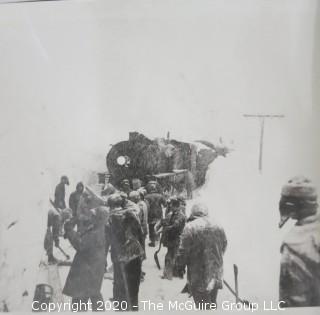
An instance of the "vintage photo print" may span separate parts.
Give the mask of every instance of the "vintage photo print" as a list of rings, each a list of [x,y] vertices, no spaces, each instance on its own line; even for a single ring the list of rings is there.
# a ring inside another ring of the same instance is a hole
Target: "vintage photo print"
[[[99,0],[23,1],[0,1],[0,280],[0,312],[35,312],[132,311],[160,314],[183,312],[252,313],[317,314],[320,306],[320,228],[319,199],[320,169],[319,165],[320,103],[320,2],[315,0]]]

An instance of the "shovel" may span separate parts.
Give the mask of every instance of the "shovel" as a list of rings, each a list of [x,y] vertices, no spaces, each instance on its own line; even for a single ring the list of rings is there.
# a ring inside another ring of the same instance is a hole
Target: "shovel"
[[[157,250],[154,254],[154,259],[159,270],[161,270],[160,261],[159,263],[158,253],[160,252],[162,245],[162,235],[164,234],[161,234],[159,245],[158,249]]]
[[[240,302],[239,301],[239,296],[238,281],[238,267],[235,263],[233,266],[234,270],[235,286],[235,293],[236,303]]]
[[[232,295],[233,294],[236,298],[237,294],[227,282],[228,281],[223,280],[224,285],[228,288]],[[242,299],[238,297],[238,302],[239,302],[247,306],[251,307],[251,305],[252,303],[247,300]]]
[[[223,280],[224,285],[228,288],[232,295],[237,296],[237,294],[236,293],[228,283],[227,281]],[[190,295],[192,293],[189,291],[189,287],[188,282],[184,287],[181,292],[182,294],[187,293]],[[249,301],[245,300],[243,300],[238,297],[238,302],[239,302],[247,306],[249,306],[252,304]]]
[[[63,254],[68,261],[70,258],[71,257],[67,254],[66,253],[59,245],[58,248]]]

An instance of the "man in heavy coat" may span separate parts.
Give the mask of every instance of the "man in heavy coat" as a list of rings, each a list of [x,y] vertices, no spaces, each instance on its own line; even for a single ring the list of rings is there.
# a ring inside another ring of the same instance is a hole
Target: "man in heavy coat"
[[[86,229],[85,225],[87,224],[86,222],[91,219],[91,209],[96,208],[100,206],[105,206],[107,205],[107,201],[106,201],[100,197],[96,196],[98,195],[93,194],[91,190],[88,190],[88,186],[85,191],[81,194],[78,205],[76,215],[75,221],[77,225],[77,231],[81,233]]]
[[[108,211],[106,207],[102,206],[91,210],[91,219],[86,221],[86,228],[80,233],[73,230],[73,224],[70,220],[65,223],[65,236],[76,250],[76,252],[63,290],[63,294],[72,297],[72,303],[78,304],[78,309],[83,311],[86,310],[96,310],[102,307],[103,299],[101,293],[101,288],[105,269],[106,257],[106,247],[105,228]],[[89,299],[93,305],[88,304]]]
[[[165,264],[163,276],[164,279],[172,280],[172,276],[179,276],[175,271],[175,263],[176,257],[180,242],[180,237],[182,232],[185,225],[186,219],[181,207],[180,202],[177,198],[170,198],[169,205],[170,211],[162,222],[161,224],[163,228],[162,237],[162,242],[165,247],[167,247],[167,253],[165,257]]]
[[[192,296],[198,308],[201,308],[201,303],[209,303],[205,305],[216,303],[218,290],[222,288],[223,276],[223,256],[225,252],[227,244],[226,236],[224,231],[221,227],[209,220],[208,215],[208,210],[206,206],[202,204],[195,204],[191,210],[191,215],[183,231],[176,261],[176,267],[180,274],[183,274],[185,267],[187,267],[188,289]]]
[[[298,176],[289,180],[282,189],[281,198],[279,205],[281,217],[279,227],[282,227],[287,220],[291,218],[297,221],[285,237],[281,247],[280,291],[279,301],[283,301],[282,307],[297,307],[320,306],[320,215],[318,210],[317,195],[315,187],[310,180],[302,176]]]
[[[84,191],[84,186],[82,182],[79,182],[76,186],[76,190],[70,194],[69,201],[69,206],[72,210],[72,213],[75,218],[77,215],[77,211],[80,199]]]
[[[59,208],[60,209],[64,209],[66,208],[65,197],[65,186],[68,185],[69,185],[69,181],[68,177],[64,175],[64,176],[61,177],[60,183],[56,186],[55,191],[55,197],[54,201],[55,207]]]
[[[136,204],[137,205],[139,210],[138,215],[142,229],[144,238],[145,238],[148,233],[148,208],[146,203],[142,200],[141,201],[141,196],[139,192],[137,191],[131,191],[129,195],[129,200]]]
[[[155,247],[155,243],[157,239],[157,236],[155,231],[155,227],[156,223],[160,221],[163,217],[163,211],[162,207],[166,207],[167,202],[165,198],[162,194],[158,193],[155,185],[151,185],[149,189],[149,193],[145,196],[145,200],[148,202],[149,206],[148,220],[149,230],[149,237],[150,241],[149,246],[151,247]]]
[[[49,209],[47,219],[47,230],[45,235],[44,244],[44,248],[46,251],[48,258],[48,263],[50,264],[54,264],[58,262],[58,260],[54,257],[53,252],[53,244],[57,247],[59,246],[59,242],[60,220],[60,214],[57,209],[52,208],[54,209]]]
[[[47,230],[45,235],[44,244],[44,248],[46,251],[48,258],[48,264],[55,264],[60,261],[54,257],[53,252],[53,245],[59,248],[60,244],[59,238],[61,235],[61,229],[64,222],[72,217],[72,213],[71,209],[67,208],[60,210],[56,208],[50,208],[48,212],[47,219]]]
[[[119,302],[123,310],[138,311],[138,297],[141,274],[141,263],[144,256],[144,251],[142,246],[143,238],[142,229],[136,211],[136,207],[133,207],[131,202],[124,202],[123,197],[119,194],[114,194],[109,197],[108,202],[110,209],[110,214],[107,223],[106,232],[108,244],[111,248],[111,259],[113,263],[114,271],[113,300]]]

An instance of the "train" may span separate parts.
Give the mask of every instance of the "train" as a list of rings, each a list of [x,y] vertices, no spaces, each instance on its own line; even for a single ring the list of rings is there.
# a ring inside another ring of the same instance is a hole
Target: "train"
[[[133,187],[138,184],[144,186],[149,180],[155,180],[171,194],[185,192],[188,198],[192,197],[192,192],[203,185],[205,181],[206,174],[210,164],[219,156],[226,156],[230,150],[225,146],[221,145],[215,145],[208,141],[203,140],[199,140],[192,142],[184,142],[170,139],[169,132],[166,138],[156,138],[152,140],[138,132],[130,132],[128,140],[122,141],[113,145],[107,154],[106,159],[106,164],[110,179],[110,183],[117,187],[119,187],[124,179],[128,179]]]

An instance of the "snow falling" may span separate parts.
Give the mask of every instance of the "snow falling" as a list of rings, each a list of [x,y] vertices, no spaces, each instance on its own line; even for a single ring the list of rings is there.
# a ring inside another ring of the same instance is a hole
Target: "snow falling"
[[[265,1],[204,1],[200,7],[197,1],[180,1],[180,10],[173,10],[171,1],[138,1],[133,5],[128,1],[63,1],[41,4],[1,5],[0,18],[1,69],[0,166],[0,310],[7,306],[10,311],[30,310],[35,286],[39,281],[39,262],[46,258],[43,246],[49,200],[61,175],[68,175],[71,183],[66,194],[73,191],[78,180],[94,186],[96,179],[95,172],[105,171],[105,157],[111,145],[127,138],[130,131],[138,131],[151,138],[164,137],[169,130],[171,137],[183,141],[207,140],[217,144],[220,138],[234,150],[225,158],[220,157],[211,164],[205,185],[195,193],[195,199],[188,203],[188,210],[194,201],[200,199],[208,204],[211,217],[225,228],[229,242],[225,258],[225,279],[233,285],[233,263],[239,267],[239,295],[251,301],[274,300],[278,299],[279,249],[283,235],[290,226],[278,230],[278,204],[281,186],[290,176],[301,174],[309,176],[319,185],[319,168],[314,169],[319,157],[319,116],[313,91],[314,42],[317,37],[314,32],[316,1],[283,1],[274,6],[267,6]],[[140,291],[141,298],[163,301],[170,299],[186,300],[188,296],[180,294],[186,280],[163,281],[153,261],[153,251],[148,248],[148,258],[143,267],[147,274]],[[267,120],[265,124],[262,173],[258,171],[260,119],[246,119],[243,114],[282,114],[285,118]],[[105,299],[111,297],[112,281],[105,279],[102,292]],[[224,288],[218,299],[234,298]],[[68,271],[65,266],[60,272],[62,285]],[[65,250],[72,252],[69,244],[64,243]]]

